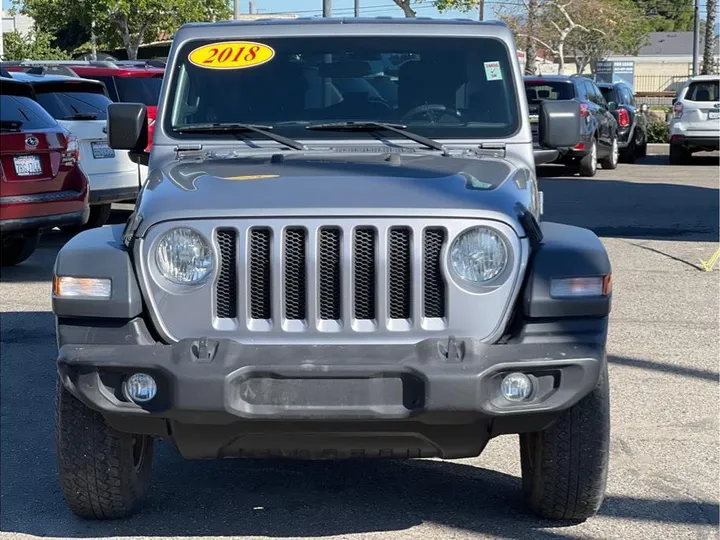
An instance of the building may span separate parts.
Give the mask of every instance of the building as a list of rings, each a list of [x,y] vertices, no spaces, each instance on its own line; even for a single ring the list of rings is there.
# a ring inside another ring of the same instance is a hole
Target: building
[[[17,31],[22,34],[26,35],[33,30],[34,24],[33,19],[27,16],[19,14],[12,14],[3,9],[0,9],[0,18],[1,22],[0,29],[0,58],[2,58],[4,54],[4,49],[3,45],[4,41],[3,37],[5,33],[10,33]]]

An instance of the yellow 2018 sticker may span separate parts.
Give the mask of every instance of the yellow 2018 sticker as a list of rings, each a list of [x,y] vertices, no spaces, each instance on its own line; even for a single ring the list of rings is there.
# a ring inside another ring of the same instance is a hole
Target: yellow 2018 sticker
[[[269,62],[275,55],[275,50],[266,45],[260,43],[244,41],[227,41],[202,46],[195,49],[189,54],[188,58],[191,63],[197,66],[210,69],[240,69],[254,67]]]
[[[277,178],[279,175],[265,174],[263,175],[249,175],[241,176],[227,177],[223,177],[224,179],[229,180],[253,180],[264,179]]]

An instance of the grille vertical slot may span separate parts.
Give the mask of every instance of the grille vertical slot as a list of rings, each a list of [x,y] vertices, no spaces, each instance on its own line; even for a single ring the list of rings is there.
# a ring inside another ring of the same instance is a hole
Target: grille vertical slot
[[[430,228],[425,230],[423,241],[423,267],[424,271],[423,282],[423,315],[427,318],[444,318],[446,313],[446,286],[442,271],[442,263],[441,258],[442,248],[445,241],[445,231],[440,228]]]
[[[342,304],[341,295],[341,232],[339,228],[333,227],[321,228],[319,234],[317,255],[319,272],[318,279],[320,320],[340,320]]]
[[[307,316],[307,304],[306,291],[307,281],[306,277],[307,273],[306,248],[307,242],[307,235],[305,229],[296,227],[286,229],[284,240],[284,287],[285,317],[290,320],[305,320]]]
[[[217,230],[216,237],[220,252],[220,271],[215,293],[216,316],[220,318],[237,318],[237,286],[238,282],[237,273],[237,234],[235,230],[231,229]]]
[[[388,259],[389,287],[388,302],[389,315],[391,319],[410,319],[412,311],[412,252],[411,247],[412,237],[410,229],[406,227],[390,228],[388,244]]]
[[[249,280],[250,316],[254,319],[272,319],[271,269],[271,256],[272,234],[270,228],[256,228],[251,230],[249,240]]]
[[[365,320],[376,319],[376,244],[377,240],[374,228],[363,227],[354,230],[354,256],[353,267],[354,289],[354,319]]]

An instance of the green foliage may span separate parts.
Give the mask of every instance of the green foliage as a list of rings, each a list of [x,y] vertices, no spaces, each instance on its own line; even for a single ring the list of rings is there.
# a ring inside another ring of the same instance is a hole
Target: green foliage
[[[669,126],[667,122],[653,118],[648,125],[648,143],[669,143]]]
[[[3,59],[11,61],[18,60],[62,60],[70,58],[66,52],[56,47],[53,47],[51,43],[52,38],[49,34],[41,32],[29,33],[25,35],[15,31],[3,34],[4,42],[4,55]]]
[[[661,32],[668,32],[691,31],[693,27],[693,20],[694,16],[693,5],[693,0],[631,0],[639,7],[647,21],[652,31]]]

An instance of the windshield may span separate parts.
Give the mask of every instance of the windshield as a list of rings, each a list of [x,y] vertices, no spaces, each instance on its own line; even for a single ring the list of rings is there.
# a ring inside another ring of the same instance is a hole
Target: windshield
[[[94,85],[80,86],[76,84],[53,84],[51,85],[36,85],[35,89],[38,103],[56,119],[61,120],[83,119],[90,120],[106,120],[107,106],[112,102],[104,93],[104,88],[100,85]]]
[[[539,103],[544,100],[569,100],[574,98],[574,86],[572,82],[558,81],[525,81],[525,87],[528,103],[533,104]]]
[[[131,103],[141,103],[150,106],[156,106],[158,103],[162,81],[162,77],[116,77],[115,82],[118,94],[119,101]]]
[[[606,102],[609,103],[611,102],[620,103],[621,100],[619,100],[616,94],[614,87],[610,87],[600,86],[600,90]]]
[[[178,52],[168,95],[168,110],[164,122],[164,129],[175,138],[235,137],[228,133],[180,133],[183,127],[212,123],[243,123],[270,126],[276,133],[300,139],[349,137],[348,132],[307,130],[308,125],[331,122],[368,121],[402,124],[414,132],[432,138],[463,138],[468,139],[507,137],[515,133],[519,126],[517,97],[508,50],[502,42],[493,38],[397,37],[370,38],[345,37],[275,38],[244,44],[223,42],[214,47],[211,41],[197,41],[185,44]],[[253,59],[253,50],[260,50],[258,58],[265,61],[233,70],[222,65],[237,58]],[[353,137],[373,137],[378,135],[353,133]]]

